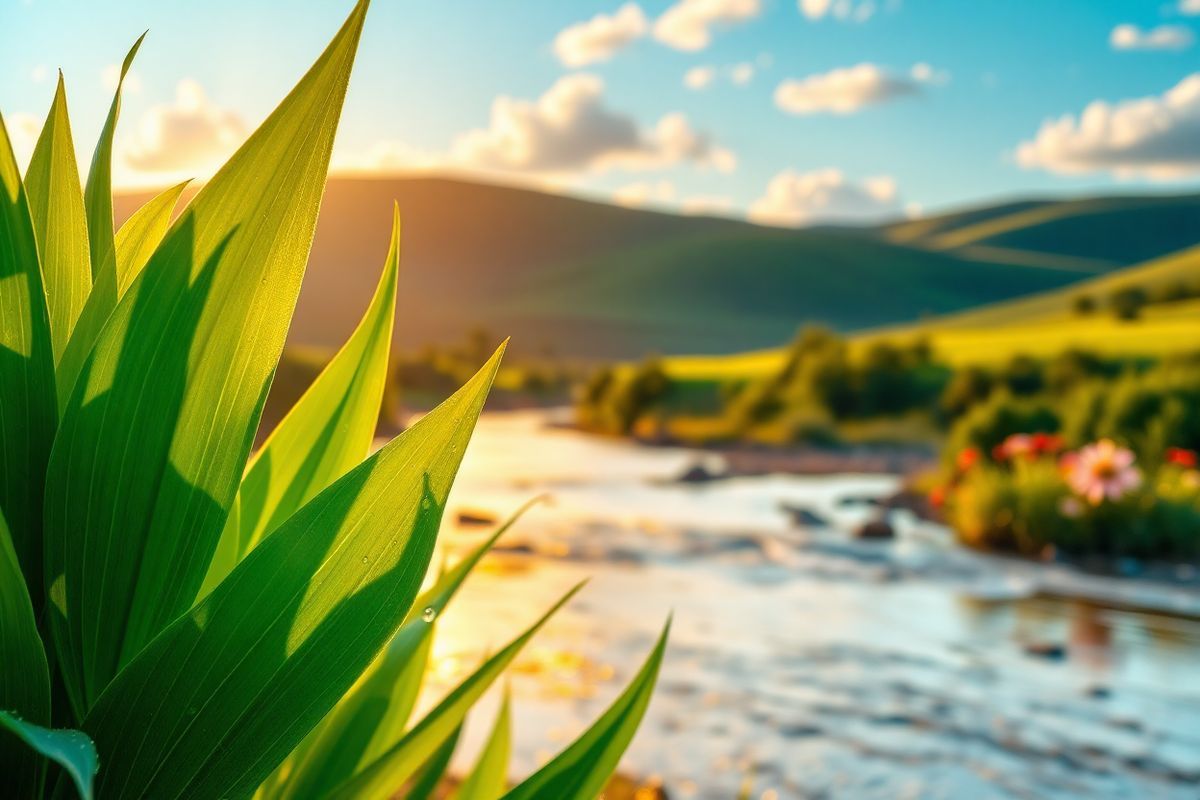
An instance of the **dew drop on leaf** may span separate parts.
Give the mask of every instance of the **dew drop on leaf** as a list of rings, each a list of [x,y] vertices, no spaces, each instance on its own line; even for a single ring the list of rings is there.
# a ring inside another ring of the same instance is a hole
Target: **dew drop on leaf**
[[[422,615],[422,619],[426,622],[433,622],[436,617],[437,613],[435,609],[431,606],[424,609]]]

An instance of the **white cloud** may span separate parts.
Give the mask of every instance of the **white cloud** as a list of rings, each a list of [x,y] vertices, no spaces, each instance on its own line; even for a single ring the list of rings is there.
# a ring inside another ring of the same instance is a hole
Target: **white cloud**
[[[748,218],[763,224],[795,227],[825,222],[846,222],[861,223],[876,222],[903,215],[904,211],[895,182],[891,177],[873,177],[857,183],[850,180],[839,170],[831,168],[807,173],[785,170],[771,180],[764,195],[749,207]]]
[[[698,91],[706,88],[713,84],[718,78],[727,78],[734,86],[745,86],[752,80],[755,74],[755,66],[748,62],[742,62],[726,68],[704,65],[693,67],[685,73],[683,83],[687,88]]]
[[[1195,39],[1191,31],[1187,27],[1176,25],[1163,25],[1144,30],[1133,24],[1121,24],[1113,28],[1110,35],[1110,46],[1116,50],[1181,50],[1190,47]]]
[[[920,93],[924,83],[944,83],[949,76],[924,64],[914,66],[909,76],[895,75],[872,63],[863,63],[852,67],[835,69],[827,73],[817,74],[801,79],[787,79],[776,88],[775,98],[776,106],[789,113],[800,115],[823,113],[850,114],[869,106]]]
[[[101,80],[103,87],[110,92],[115,92],[120,80],[120,71],[121,65],[111,64],[102,69]],[[131,69],[126,75],[123,86],[123,92],[133,94],[141,93],[143,86],[140,74]]]
[[[4,122],[18,167],[24,172],[30,160],[43,123],[35,115],[23,112],[17,112],[3,118]]]
[[[197,174],[216,166],[231,154],[246,139],[247,131],[239,116],[212,103],[200,85],[195,80],[184,80],[178,84],[174,104],[154,106],[141,118],[133,145],[125,152],[125,162],[134,169],[143,172],[178,173],[185,172]]]
[[[644,207],[648,205],[664,205],[670,203],[675,197],[675,186],[669,181],[663,180],[652,182],[636,182],[620,188],[613,193],[613,199],[615,203],[628,207]]]
[[[733,210],[733,200],[726,196],[691,196],[681,200],[679,206],[681,213],[692,215],[706,216],[727,214]]]
[[[697,66],[688,70],[684,76],[683,82],[686,87],[693,90],[701,90],[707,87],[712,83],[716,76],[716,68],[709,66]]]
[[[920,83],[925,83],[939,86],[947,84],[950,80],[950,76],[948,72],[944,70],[937,70],[927,63],[923,62],[915,63],[909,72],[912,79]]]
[[[649,26],[646,16],[636,3],[626,3],[613,15],[599,14],[586,21],[575,24],[561,31],[556,37],[553,44],[554,51],[562,63],[570,67],[578,67],[607,60],[620,50],[647,33]]]
[[[826,17],[842,21],[865,22],[875,15],[878,6],[874,0],[809,0],[798,0],[798,5],[802,14],[812,20],[820,20]]]
[[[1179,13],[1190,16],[1200,15],[1200,0],[1179,0],[1178,9]]]
[[[678,50],[697,51],[706,48],[711,42],[713,28],[742,22],[758,16],[762,9],[761,0],[680,0],[662,14],[655,23],[653,33],[656,39]]]
[[[1015,153],[1020,166],[1067,174],[1110,172],[1120,177],[1144,176],[1155,179],[1172,179],[1200,171],[1200,73],[1193,73],[1163,94],[1111,103],[1101,100],[1090,103],[1077,118],[1071,114],[1044,122],[1033,140],[1021,143]]]
[[[642,129],[631,116],[609,109],[604,103],[602,79],[590,74],[575,74],[562,77],[536,101],[501,96],[494,100],[489,127],[468,132],[458,137],[451,148],[450,159],[457,164],[475,168],[508,171],[555,173],[604,170],[616,167],[631,170],[660,168],[685,162],[729,172],[737,162],[732,154],[714,144],[709,137],[693,130],[682,113],[665,114],[652,129]]]

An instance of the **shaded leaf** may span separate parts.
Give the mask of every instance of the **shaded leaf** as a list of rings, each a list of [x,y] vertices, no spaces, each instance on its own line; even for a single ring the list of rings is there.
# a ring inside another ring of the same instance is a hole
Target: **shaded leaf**
[[[35,610],[41,607],[42,563],[42,506],[45,472],[57,421],[51,331],[39,265],[36,240],[27,201],[6,128],[0,118],[0,512],[5,516],[27,585],[34,588],[33,599]]]
[[[200,595],[208,592],[265,536],[310,499],[359,462],[370,451],[388,374],[388,362],[395,310],[400,230],[398,205],[394,207],[393,227],[389,249],[375,295],[354,332],[271,434],[253,458],[237,493],[237,512],[228,518]]]
[[[0,727],[18,738],[31,750],[58,763],[70,778],[80,797],[89,800],[93,797],[93,780],[98,768],[97,752],[91,740],[83,733],[77,730],[51,729],[31,723],[5,711],[0,711]]]
[[[511,703],[510,692],[506,689],[499,712],[490,735],[473,768],[458,789],[453,800],[495,800],[503,794],[507,787],[508,766],[511,750]]]
[[[105,798],[248,796],[352,685],[400,625],[418,591],[432,552],[446,496],[499,363],[502,348],[464,387],[405,432],[308,503],[253,551],[214,591],[161,634],[115,678],[82,725],[107,758],[97,789]]]
[[[53,103],[32,155],[25,178],[25,185],[41,263],[55,363],[60,358],[88,295],[92,283],[86,215],[68,114],[64,81],[60,72]]]
[[[405,800],[428,800],[433,797],[448,767],[461,734],[462,728],[460,724],[434,753],[420,770],[404,794]]]
[[[49,674],[43,645],[38,632],[32,604],[4,518],[0,514],[0,708],[38,724],[48,724],[50,716],[50,697]],[[14,740],[12,736],[0,733],[0,776],[4,776],[4,785],[15,797],[34,796],[41,785],[43,766],[41,759],[27,747]]]
[[[441,615],[468,575],[495,543],[537,500],[525,504],[491,536],[440,578],[435,585],[418,597],[400,629],[357,684],[290,757],[291,765],[285,785],[272,791],[264,792],[265,796],[302,799],[321,796],[381,756],[401,738],[418,695],[433,640],[436,619]]]
[[[65,410],[66,403],[86,359],[90,355],[98,336],[120,299],[161,242],[167,230],[174,207],[187,182],[183,182],[160,193],[131,216],[117,234],[114,248],[110,250],[98,272],[97,277],[57,367],[58,397],[61,411]]]
[[[90,252],[90,263],[94,280],[102,265],[114,248],[114,226],[111,181],[113,140],[121,105],[121,94],[124,81],[133,60],[145,37],[144,32],[129,50],[123,62],[111,105],[94,152],[84,193]]]
[[[329,792],[331,798],[368,798],[385,796],[411,778],[451,731],[462,723],[467,713],[542,626],[583,587],[580,583],[569,592],[528,629],[464,680],[397,742],[378,758],[351,778]]]
[[[578,739],[534,774],[504,796],[504,800],[539,800],[552,797],[558,800],[592,800],[598,796],[617,767],[621,757],[633,737],[649,703],[663,656],[670,628],[669,620],[654,649],[641,669],[626,689],[600,718]]]
[[[190,203],[106,322],[65,406],[48,469],[46,498],[47,578],[55,645],[75,711],[84,714],[119,669],[194,602],[241,478],[273,370],[281,352],[310,247],[332,143],[367,4],[361,0],[332,42],[287,98]]]

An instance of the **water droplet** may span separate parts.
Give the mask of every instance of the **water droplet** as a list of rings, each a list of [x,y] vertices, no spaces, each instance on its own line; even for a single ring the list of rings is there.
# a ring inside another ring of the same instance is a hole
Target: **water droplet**
[[[422,615],[422,619],[426,622],[433,622],[436,617],[437,613],[435,609],[431,606],[424,609]]]
[[[390,543],[392,547],[397,545],[397,539],[392,539]]]
[[[369,562],[369,557],[367,556],[363,556],[361,560],[363,564],[368,564]]]
[[[432,503],[428,497],[426,497],[421,500],[421,508],[427,510],[431,507]]]

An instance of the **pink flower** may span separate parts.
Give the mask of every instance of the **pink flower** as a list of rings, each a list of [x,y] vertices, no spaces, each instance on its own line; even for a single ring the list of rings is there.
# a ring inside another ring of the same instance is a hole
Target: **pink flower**
[[[1058,510],[1062,516],[1071,519],[1075,519],[1082,516],[1084,509],[1083,505],[1077,497],[1072,496],[1062,497],[1058,504]]]
[[[1139,487],[1142,481],[1141,473],[1133,464],[1135,456],[1129,449],[1119,447],[1111,439],[1104,439],[1084,447],[1063,460],[1067,484],[1077,493],[1093,505],[1098,505],[1106,499],[1115,501],[1128,492]]]

